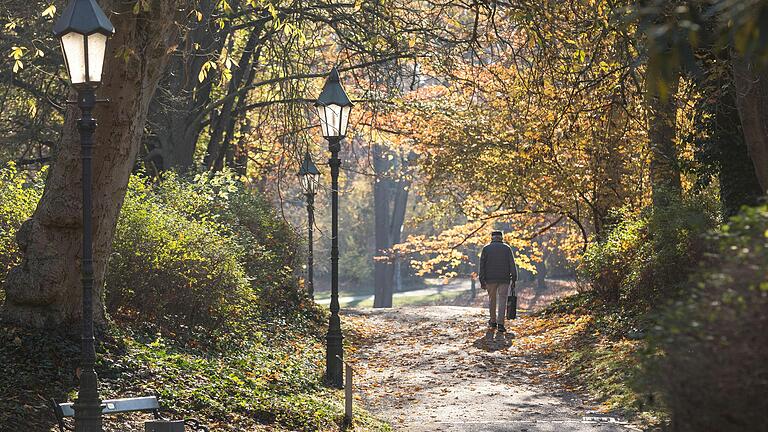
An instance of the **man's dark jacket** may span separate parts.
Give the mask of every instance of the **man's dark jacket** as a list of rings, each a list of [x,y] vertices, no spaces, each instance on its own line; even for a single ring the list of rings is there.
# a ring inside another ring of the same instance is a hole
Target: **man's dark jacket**
[[[481,284],[490,283],[509,283],[517,279],[517,272],[513,254],[511,248],[501,240],[494,240],[483,248],[480,256],[479,277]]]

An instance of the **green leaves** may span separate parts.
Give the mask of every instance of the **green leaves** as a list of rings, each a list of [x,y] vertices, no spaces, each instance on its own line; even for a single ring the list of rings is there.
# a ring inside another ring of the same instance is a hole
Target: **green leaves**
[[[0,284],[4,283],[8,270],[20,262],[21,257],[15,237],[19,228],[24,221],[31,216],[42,193],[43,185],[44,171],[38,175],[29,177],[18,171],[15,164],[11,162],[0,170]]]
[[[138,175],[131,178],[115,236],[106,283],[108,309],[114,316],[148,318],[165,329],[186,328],[186,336],[240,327],[261,313],[264,306],[275,310],[300,308],[301,298],[290,267],[295,258],[297,237],[286,223],[277,217],[269,203],[245,189],[234,172],[226,171],[218,174],[202,173],[192,178],[182,178],[171,172],[163,174],[163,180],[154,185]]]

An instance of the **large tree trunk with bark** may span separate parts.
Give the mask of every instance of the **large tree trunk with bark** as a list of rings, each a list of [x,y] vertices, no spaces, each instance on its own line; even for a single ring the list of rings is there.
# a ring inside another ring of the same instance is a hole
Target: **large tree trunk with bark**
[[[668,83],[669,89],[667,96],[663,97],[655,90],[655,86],[649,86],[649,94],[647,95],[648,117],[649,128],[648,135],[651,153],[650,170],[653,203],[656,208],[665,207],[672,201],[680,197],[682,192],[677,150],[675,141],[676,135],[676,116],[677,112],[676,97],[680,75],[675,75],[674,79]]]
[[[593,220],[594,230],[598,240],[603,240],[610,230],[611,226],[617,222],[614,211],[622,206],[625,202],[626,192],[624,186],[624,179],[627,170],[626,163],[621,150],[624,144],[626,127],[628,120],[623,106],[617,94],[606,115],[606,122],[602,130],[593,132],[594,139],[602,143],[591,149],[594,174],[594,192],[591,207],[593,214]]]
[[[764,194],[759,182],[745,141],[738,110],[736,105],[735,90],[732,75],[722,74],[716,81],[715,101],[713,105],[713,128],[711,134],[716,152],[717,169],[720,186],[720,198],[724,215],[729,217],[738,213],[742,206],[746,205],[753,206],[758,204],[760,197]]]
[[[94,285],[94,309],[97,322],[104,322],[103,285],[108,257],[118,216],[143,133],[149,104],[166,63],[177,31],[176,20],[181,6],[178,1],[158,0],[151,2],[151,11],[134,14],[130,3],[114,0],[103,3],[115,27],[115,35],[110,42],[106,56],[104,82],[98,93],[100,97],[108,98],[109,102],[98,106],[94,114],[98,122],[93,153]],[[7,296],[2,314],[4,319],[22,325],[38,327],[70,326],[73,331],[81,316],[82,298],[80,271],[82,228],[81,205],[81,169],[79,136],[74,123],[80,114],[71,106],[66,115],[63,136],[47,179],[44,194],[33,216],[22,225],[17,238],[24,261],[9,273],[5,286]]]
[[[736,102],[744,136],[755,171],[763,193],[768,192],[768,68],[757,69],[753,64],[738,56],[734,56],[733,62],[733,72],[736,91]]]

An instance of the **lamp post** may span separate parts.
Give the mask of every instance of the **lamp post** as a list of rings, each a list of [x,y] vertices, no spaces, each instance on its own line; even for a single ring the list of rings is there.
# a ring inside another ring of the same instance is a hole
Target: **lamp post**
[[[93,320],[93,269],[92,246],[92,158],[93,136],[96,126],[96,122],[91,113],[97,102],[95,92],[100,84],[106,49],[107,40],[114,32],[114,27],[95,0],[71,0],[54,26],[54,34],[60,41],[70,82],[77,92],[77,104],[81,111],[81,116],[77,123],[80,135],[82,168],[82,203],[83,243],[81,267],[82,275],[82,324],[81,369],[79,392],[73,407],[76,432],[102,432],[102,408],[98,390],[98,381],[95,369],[95,344]]]
[[[308,224],[308,247],[306,287],[308,296],[313,299],[314,298],[313,279],[313,237],[314,215],[314,200],[319,182],[320,177],[320,173],[313,161],[309,152],[307,151],[299,171],[298,175],[307,200]]]
[[[331,170],[332,223],[331,270],[331,295],[329,328],[326,338],[327,342],[326,363],[326,378],[331,386],[338,388],[343,388],[343,372],[342,368],[343,348],[342,344],[343,338],[340,325],[338,291],[338,263],[339,259],[338,238],[338,179],[341,162],[339,158],[340,144],[346,133],[352,105],[340,82],[338,71],[334,66],[315,104],[320,120],[323,136],[328,140],[331,156],[329,163]]]

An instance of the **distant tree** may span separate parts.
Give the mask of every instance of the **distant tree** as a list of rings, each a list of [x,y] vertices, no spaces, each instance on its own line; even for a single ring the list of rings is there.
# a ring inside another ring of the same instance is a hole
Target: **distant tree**
[[[381,144],[375,144],[373,148],[373,163],[375,172],[373,197],[374,201],[375,235],[376,250],[374,283],[375,287],[374,307],[392,307],[392,303],[395,284],[396,261],[398,257],[390,254],[390,249],[401,241],[401,234],[405,220],[409,191],[410,181],[407,174],[409,160],[405,157],[401,158],[395,157],[394,152],[388,152]]]

